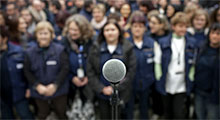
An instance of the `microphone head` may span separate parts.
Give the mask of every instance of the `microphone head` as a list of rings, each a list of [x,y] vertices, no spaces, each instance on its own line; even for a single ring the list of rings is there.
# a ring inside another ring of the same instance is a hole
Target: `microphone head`
[[[103,66],[102,71],[104,78],[108,81],[114,84],[114,83],[118,83],[119,82],[125,77],[126,73],[126,68],[124,64],[121,60],[115,59],[111,59],[106,62],[105,63]]]

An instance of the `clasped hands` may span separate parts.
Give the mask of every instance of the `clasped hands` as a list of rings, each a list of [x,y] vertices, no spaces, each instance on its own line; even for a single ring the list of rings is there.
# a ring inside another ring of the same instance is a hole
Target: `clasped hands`
[[[47,96],[51,96],[56,92],[57,88],[58,87],[54,84],[53,83],[46,85],[38,84],[36,88],[37,92],[41,95]]]
[[[88,77],[86,77],[80,78],[75,76],[75,77],[72,78],[72,83],[76,85],[77,87],[81,87],[86,85],[88,82]]]

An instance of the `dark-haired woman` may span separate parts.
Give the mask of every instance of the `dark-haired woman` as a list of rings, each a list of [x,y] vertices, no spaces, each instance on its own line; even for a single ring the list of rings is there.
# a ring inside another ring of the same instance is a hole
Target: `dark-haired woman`
[[[131,23],[131,35],[128,39],[134,46],[134,50],[136,54],[137,61],[137,65],[135,75],[135,77],[132,83],[133,87],[132,95],[127,105],[126,112],[127,110],[127,119],[133,119],[133,113],[135,101],[136,100],[138,99],[139,101],[140,119],[148,119],[148,103],[150,88],[155,80],[154,75],[154,50],[153,52],[154,44],[154,40],[145,34],[146,30],[145,24],[146,20],[144,15],[139,14],[141,15],[135,14],[137,15],[132,16]]]
[[[0,119],[15,119],[15,114],[14,116],[13,108],[15,108],[17,114],[20,118],[21,119],[32,119],[34,118],[29,108],[29,106],[27,98],[29,98],[27,88],[28,90],[28,84],[24,76],[23,71],[24,56],[24,52],[20,46],[17,46],[9,42],[9,33],[5,27],[1,26],[0,35],[0,92],[0,106],[1,112],[0,110],[1,115]]]
[[[111,112],[110,97],[113,93],[113,89],[110,83],[104,78],[102,73],[101,71],[103,66],[106,61],[113,58],[118,59],[124,62],[127,70],[127,73],[125,77],[119,84],[119,93],[120,103],[123,104],[127,102],[129,98],[131,92],[131,88],[132,82],[134,76],[134,72],[136,67],[136,62],[135,55],[133,51],[133,47],[131,43],[130,43],[126,40],[123,39],[123,34],[121,30],[119,25],[114,21],[108,21],[101,30],[98,39],[92,47],[91,47],[87,63],[87,72],[89,83],[89,84],[95,92],[97,96],[99,104],[100,119],[111,119]]]
[[[220,59],[219,55],[220,39],[220,24],[213,24],[210,29],[210,31],[208,35],[208,40],[207,42],[201,50],[196,63],[195,76],[195,109],[198,119],[219,119],[219,67]]]

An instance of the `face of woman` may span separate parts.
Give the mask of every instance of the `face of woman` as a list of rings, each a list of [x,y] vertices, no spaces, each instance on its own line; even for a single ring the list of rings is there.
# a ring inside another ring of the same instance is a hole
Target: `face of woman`
[[[193,21],[193,25],[195,29],[199,30],[204,29],[205,26],[207,21],[206,22],[206,18],[205,15],[199,15],[195,17]]]
[[[149,25],[151,33],[156,34],[162,29],[162,23],[161,25],[156,17],[151,17],[149,23]]]
[[[124,4],[121,9],[120,12],[121,13],[123,17],[128,18],[131,12],[131,9],[129,5],[128,4]]]
[[[118,29],[114,24],[110,23],[111,24],[106,25],[104,29],[104,36],[107,42],[107,43],[112,44],[114,44],[118,42],[119,36],[119,30]]]
[[[80,38],[81,36],[80,30],[76,23],[74,21],[70,23],[69,26],[68,32],[70,37],[72,40],[76,40]]]
[[[92,12],[93,18],[94,18],[96,22],[101,22],[103,20],[104,16],[103,12],[99,9],[95,8],[94,10],[93,8],[93,14]]]
[[[27,10],[22,10],[21,13],[21,17],[23,17],[26,23],[30,23],[32,19],[32,17],[29,11]]]
[[[19,32],[25,33],[27,28],[27,25],[25,21],[21,16],[19,19],[19,23],[18,28]]]
[[[37,31],[36,35],[37,39],[37,41],[40,47],[48,47],[49,46],[51,41],[52,41],[52,37],[51,33],[47,28],[43,28],[43,29]]]
[[[216,31],[212,30],[211,31],[209,35],[210,43],[211,46],[214,46],[218,48],[220,47],[220,30],[214,30]]]
[[[144,24],[142,23],[133,23],[131,27],[131,31],[133,35],[133,36],[138,37],[142,37],[144,35],[146,28]]]
[[[168,5],[167,10],[167,14],[166,12],[167,16],[168,17],[174,16],[173,15],[175,11],[175,9],[170,5]]]

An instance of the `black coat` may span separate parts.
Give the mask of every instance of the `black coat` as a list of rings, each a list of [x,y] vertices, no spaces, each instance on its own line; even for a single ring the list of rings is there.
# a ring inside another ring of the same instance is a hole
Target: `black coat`
[[[125,79],[122,83],[121,81],[118,88],[119,92],[120,100],[123,100],[123,102],[127,102],[131,93],[132,87],[132,80],[133,80],[136,68],[136,59],[135,54],[133,50],[133,46],[129,41],[125,40],[123,40],[121,46],[122,44],[122,51],[123,51],[121,60],[122,58],[126,67],[127,71],[125,78]],[[102,73],[101,74],[100,64],[101,48],[101,44],[100,44],[96,41],[91,48],[90,51],[87,61],[87,73],[89,81],[89,85],[95,93],[101,93],[103,88],[105,87],[100,81],[100,76]]]

